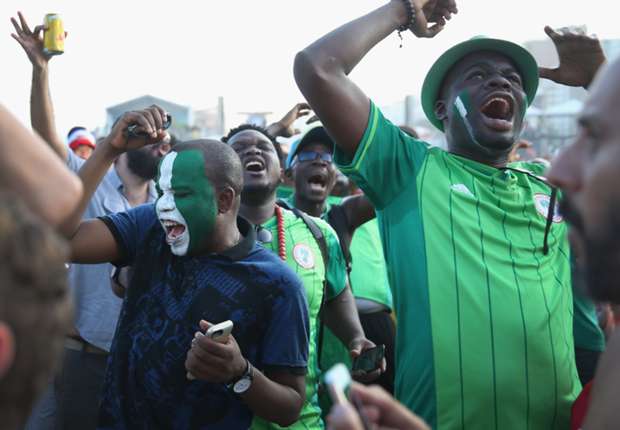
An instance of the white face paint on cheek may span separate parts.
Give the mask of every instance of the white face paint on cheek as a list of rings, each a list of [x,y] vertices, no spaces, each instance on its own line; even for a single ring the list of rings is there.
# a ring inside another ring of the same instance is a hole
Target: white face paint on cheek
[[[187,223],[183,216],[177,208],[174,199],[174,194],[171,187],[172,175],[172,170],[177,154],[176,152],[172,152],[163,159],[160,168],[160,176],[158,184],[163,194],[157,201],[156,206],[156,210],[157,216],[166,234],[166,242],[170,245],[172,254],[179,256],[183,256],[187,254],[190,241],[190,234]],[[183,233],[177,236],[169,229],[172,222],[184,227]]]

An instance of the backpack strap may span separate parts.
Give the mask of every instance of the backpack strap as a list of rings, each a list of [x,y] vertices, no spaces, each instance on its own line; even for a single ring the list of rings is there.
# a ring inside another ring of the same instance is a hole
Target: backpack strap
[[[340,248],[341,248],[345,262],[347,274],[350,275],[352,267],[352,256],[350,250],[350,240],[347,240],[349,228],[349,221],[345,211],[342,205],[332,205],[327,214],[327,221],[334,230],[339,239]]]
[[[296,208],[292,207],[283,200],[278,200],[277,204],[284,208],[292,211],[297,217],[302,219],[305,224],[310,231],[320,250],[324,264],[325,270],[325,277],[323,281],[323,293],[319,313],[320,320],[317,345],[318,351],[318,366],[321,371],[321,365],[322,349],[324,333],[324,324],[323,311],[327,295],[327,273],[329,261],[329,253],[326,239],[322,231],[313,219],[305,213]]]

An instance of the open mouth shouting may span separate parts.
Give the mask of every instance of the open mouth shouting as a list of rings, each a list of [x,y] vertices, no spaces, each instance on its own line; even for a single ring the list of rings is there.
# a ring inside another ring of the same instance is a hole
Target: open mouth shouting
[[[184,239],[184,236],[188,228],[183,224],[173,220],[169,219],[159,219],[166,233],[166,241],[169,245],[176,244]]]
[[[490,94],[481,106],[480,111],[482,115],[483,123],[489,128],[498,132],[508,132],[512,130],[514,125],[514,113],[515,102],[513,96],[505,92],[497,93],[498,92]]]
[[[245,171],[252,175],[261,175],[265,173],[266,169],[264,161],[258,157],[249,157],[244,160],[243,166]]]
[[[311,175],[308,179],[308,187],[311,192],[316,193],[322,193],[326,191],[327,185],[327,175],[324,173],[318,173]]]

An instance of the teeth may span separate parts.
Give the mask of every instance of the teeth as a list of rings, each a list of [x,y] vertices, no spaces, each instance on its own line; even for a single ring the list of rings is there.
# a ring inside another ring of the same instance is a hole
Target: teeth
[[[170,220],[162,220],[162,225],[164,225],[166,227],[172,227],[177,225],[179,224],[175,222]]]
[[[509,104],[505,99],[501,98],[491,98],[484,106],[485,108],[489,107],[493,102],[500,102],[505,105],[509,105]]]
[[[253,167],[257,167],[262,169],[263,166],[262,163],[261,163],[257,161],[251,161],[247,163],[245,167],[248,168]]]

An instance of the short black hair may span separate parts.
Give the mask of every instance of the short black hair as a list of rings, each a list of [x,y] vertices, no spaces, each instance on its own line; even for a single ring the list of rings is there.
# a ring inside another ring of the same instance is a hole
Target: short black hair
[[[222,137],[222,142],[227,143],[231,138],[240,133],[244,131],[255,131],[261,133],[271,141],[282,164],[282,162],[284,155],[281,147],[274,136],[272,136],[266,128],[254,124],[246,123],[240,125],[236,128],[232,128],[226,136]]]
[[[229,185],[239,195],[243,188],[243,171],[240,159],[235,151],[228,145],[216,140],[210,139],[200,139],[186,142],[177,143],[174,147],[173,151],[178,152],[189,150],[198,150],[202,152],[205,160],[206,172],[207,176],[214,184],[219,189]]]

